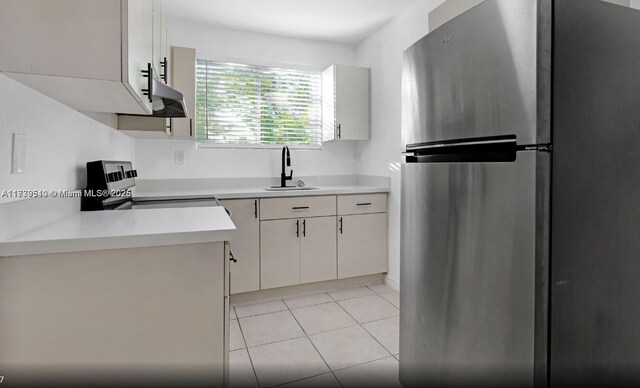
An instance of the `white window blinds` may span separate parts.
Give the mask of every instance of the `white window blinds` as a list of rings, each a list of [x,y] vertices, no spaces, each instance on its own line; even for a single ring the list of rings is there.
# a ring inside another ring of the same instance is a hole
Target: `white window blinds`
[[[319,73],[304,71],[220,62],[198,59],[196,69],[197,84],[196,103],[196,140],[201,143],[220,144],[256,144],[260,145],[281,144],[319,146],[322,140],[321,125],[321,78]]]

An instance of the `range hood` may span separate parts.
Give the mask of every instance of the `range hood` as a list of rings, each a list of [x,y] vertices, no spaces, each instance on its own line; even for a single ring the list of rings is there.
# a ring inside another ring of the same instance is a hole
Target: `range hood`
[[[153,78],[150,87],[150,99],[152,103],[152,117],[160,117],[179,118],[188,117],[188,114],[183,94],[176,90]]]

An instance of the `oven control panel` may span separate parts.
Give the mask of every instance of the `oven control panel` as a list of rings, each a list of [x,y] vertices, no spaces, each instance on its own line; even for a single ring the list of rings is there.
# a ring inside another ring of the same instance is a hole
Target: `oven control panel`
[[[137,171],[133,169],[131,161],[104,161],[87,162],[87,188],[95,190],[106,190],[113,191],[126,189],[135,186],[135,179],[137,176]]]

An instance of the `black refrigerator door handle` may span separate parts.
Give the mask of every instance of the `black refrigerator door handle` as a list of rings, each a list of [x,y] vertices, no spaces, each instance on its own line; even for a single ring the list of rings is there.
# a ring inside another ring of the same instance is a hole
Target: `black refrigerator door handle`
[[[516,155],[518,147],[515,135],[500,136],[460,139],[435,142],[418,143],[407,145],[406,150],[407,155],[406,160],[407,163],[440,163],[503,162],[512,162],[516,160]]]

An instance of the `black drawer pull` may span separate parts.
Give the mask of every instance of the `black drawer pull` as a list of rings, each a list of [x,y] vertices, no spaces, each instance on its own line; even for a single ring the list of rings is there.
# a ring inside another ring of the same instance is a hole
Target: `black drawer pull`
[[[292,207],[292,210],[300,210],[309,209],[309,206],[302,206],[298,207]]]
[[[370,206],[373,204],[370,202],[366,203],[357,203],[357,206]]]

